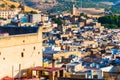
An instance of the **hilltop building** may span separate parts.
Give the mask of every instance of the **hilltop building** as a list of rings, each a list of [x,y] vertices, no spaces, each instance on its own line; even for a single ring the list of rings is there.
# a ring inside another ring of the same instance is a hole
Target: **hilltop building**
[[[74,4],[72,7],[72,15],[76,15],[76,10],[77,10]]]
[[[82,13],[88,14],[86,15],[89,17],[99,17],[104,16],[104,14],[105,10],[102,8],[98,9],[94,8],[77,8],[74,4],[72,7],[71,15],[74,16],[79,16],[81,12]],[[64,13],[64,15],[65,15],[65,14]]]

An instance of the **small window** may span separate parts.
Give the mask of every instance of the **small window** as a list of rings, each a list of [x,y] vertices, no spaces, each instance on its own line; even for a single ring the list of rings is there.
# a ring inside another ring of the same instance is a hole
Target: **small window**
[[[22,51],[21,56],[22,57],[24,57],[24,53]]]
[[[40,52],[37,53],[40,54]]]
[[[2,59],[5,60],[5,58]]]
[[[25,51],[25,49],[22,50]]]
[[[1,56],[1,51],[0,54]]]
[[[34,45],[33,49],[35,50],[36,48]]]
[[[23,44],[25,41],[26,40],[23,40]]]

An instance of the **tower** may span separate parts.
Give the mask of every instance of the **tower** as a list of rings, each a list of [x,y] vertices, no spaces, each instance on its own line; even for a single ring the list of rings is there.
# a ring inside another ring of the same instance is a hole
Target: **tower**
[[[76,8],[74,4],[73,3],[72,10],[72,15],[76,15]]]
[[[72,15],[76,15],[77,14],[76,10],[77,12],[77,9],[75,5],[76,5],[76,0],[73,0],[74,4],[72,6]]]
[[[80,7],[81,11],[80,9],[81,13],[82,13],[82,3],[83,5],[82,0],[81,1],[81,9]]]

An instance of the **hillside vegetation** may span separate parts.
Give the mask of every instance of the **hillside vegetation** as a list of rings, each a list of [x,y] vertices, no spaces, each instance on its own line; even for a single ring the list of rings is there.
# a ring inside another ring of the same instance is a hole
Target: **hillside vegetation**
[[[74,3],[78,8],[81,7],[81,0],[56,0],[58,3],[59,4],[54,4],[53,6],[53,3],[47,3],[49,2],[42,3],[42,1],[47,1],[45,0],[24,0],[26,5],[30,6],[31,7],[37,8],[37,9],[41,10],[45,11],[44,10],[49,12],[52,13],[57,13],[55,12],[59,13],[57,12],[67,11],[65,10],[71,11],[71,8]],[[120,3],[119,5],[120,1],[120,0],[82,0],[82,7],[85,8],[104,8],[110,11],[111,11],[116,14],[116,13],[120,13]],[[12,0],[15,1],[17,0]],[[76,3],[74,2],[76,1]]]
[[[17,9],[20,4],[9,0],[1,0],[0,3],[0,10],[10,10],[12,8],[16,9],[16,7]],[[36,11],[36,12],[40,12],[40,11],[27,6],[25,6],[25,12]],[[11,6],[12,6],[12,7],[11,8]],[[13,6],[14,6],[14,7],[13,8]]]
[[[105,16],[98,18],[98,22],[99,22],[104,26],[107,28],[120,28],[120,15],[113,15],[111,16]]]

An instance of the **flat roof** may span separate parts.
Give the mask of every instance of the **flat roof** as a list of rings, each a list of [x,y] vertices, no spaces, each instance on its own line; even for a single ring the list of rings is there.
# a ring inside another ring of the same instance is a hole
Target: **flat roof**
[[[0,27],[0,34],[8,33],[10,35],[17,35],[26,34],[37,33],[39,28],[40,27]]]
[[[52,72],[56,72],[60,70],[64,70],[64,68],[59,68],[55,67],[51,68],[53,67],[48,67],[36,66],[38,67],[30,68],[30,70],[43,71]]]
[[[41,70],[39,71],[44,70],[44,67],[38,66],[37,67],[31,68],[29,69],[34,70]]]

